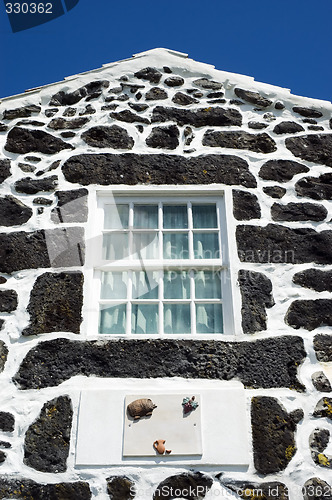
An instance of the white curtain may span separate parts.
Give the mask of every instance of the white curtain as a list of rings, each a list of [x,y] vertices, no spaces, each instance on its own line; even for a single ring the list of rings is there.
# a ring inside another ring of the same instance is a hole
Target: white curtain
[[[190,304],[164,304],[164,332],[168,334],[183,334],[190,333],[191,329],[190,316]]]
[[[119,304],[110,307],[108,306],[101,306],[100,315],[99,333],[104,334],[122,334],[126,333],[126,304]]]
[[[141,334],[158,334],[158,304],[132,304],[132,333]]]

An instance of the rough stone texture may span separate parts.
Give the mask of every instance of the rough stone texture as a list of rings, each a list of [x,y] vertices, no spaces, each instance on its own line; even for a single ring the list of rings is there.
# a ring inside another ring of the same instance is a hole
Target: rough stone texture
[[[40,484],[28,479],[11,479],[7,476],[0,476],[0,499],[18,498],[24,500],[91,500],[91,494],[89,484],[84,482]]]
[[[237,494],[239,498],[246,500],[287,500],[289,499],[287,486],[285,484],[278,482],[255,483],[249,482],[231,481],[222,481],[221,484],[233,492]]]
[[[260,95],[259,93],[242,89],[240,88],[235,88],[234,91],[237,97],[238,97],[252,104],[263,107],[267,107],[271,105],[272,101]]]
[[[4,368],[7,359],[8,353],[8,349],[6,345],[3,341],[0,341],[0,372],[2,372]]]
[[[70,138],[75,137],[76,134],[74,132],[70,131],[64,131],[66,132],[62,132],[60,135],[64,138]]]
[[[57,339],[40,343],[27,354],[14,378],[15,382],[23,389],[28,389],[55,386],[75,375],[82,374],[87,376],[92,375],[99,377],[125,377],[141,378],[174,377],[214,379],[229,380],[235,377],[242,381],[246,387],[260,388],[287,387],[302,391],[305,387],[297,380],[297,370],[306,355],[302,338],[293,336],[283,336],[249,342],[196,341],[188,340],[138,340],[92,341],[86,342]]]
[[[305,173],[309,171],[309,168],[295,161],[289,160],[270,160],[263,164],[259,172],[260,177],[265,180],[270,180],[283,183],[288,181],[292,179],[294,175],[301,173]]]
[[[9,313],[15,310],[16,310],[18,303],[18,299],[17,292],[13,290],[1,290],[0,293],[0,312],[4,312]]]
[[[0,183],[4,182],[11,174],[11,170],[10,168],[11,164],[10,160],[6,159],[0,159]]]
[[[71,129],[76,129],[80,128],[86,124],[89,120],[89,118],[87,117],[81,117],[79,118],[74,119],[70,120],[67,120],[63,118],[56,118],[52,120],[51,121],[48,125],[48,129],[49,128],[56,130]]]
[[[39,192],[47,192],[54,191],[58,184],[58,178],[54,175],[55,176],[46,177],[42,179],[35,179],[28,177],[22,179],[18,181],[14,184],[15,190],[20,193],[31,194],[35,194]]]
[[[315,204],[311,203],[289,203],[285,205],[276,203],[274,203],[271,208],[272,219],[276,221],[323,221],[327,216],[328,212],[326,208],[322,205]]]
[[[267,186],[263,187],[263,192],[269,196],[273,198],[278,199],[282,198],[286,193],[286,189],[280,186]]]
[[[8,126],[1,122],[0,123],[0,132],[6,132],[8,130]]]
[[[152,131],[146,140],[146,143],[149,147],[156,148],[170,149],[171,150],[176,148],[179,144],[179,131],[176,125],[170,125],[165,127],[154,127]]]
[[[291,109],[293,109],[293,111],[301,115],[302,116],[309,118],[319,118],[323,116],[322,112],[321,112],[317,110],[303,107],[295,106]]]
[[[6,459],[6,454],[2,451],[0,451],[0,464],[2,464]]]
[[[33,213],[32,209],[23,204],[21,201],[10,195],[0,198],[0,225],[8,227],[12,226],[19,225],[26,223],[31,217]]]
[[[332,299],[318,299],[316,300],[297,300],[292,303],[287,311],[285,319],[286,323],[296,329],[304,328],[310,331],[322,326],[332,326]]]
[[[122,110],[124,111],[110,113],[110,116],[116,120],[117,120],[129,123],[139,123],[148,124],[151,122],[146,118],[145,118],[134,113],[129,110]],[[148,106],[142,104],[140,109],[140,111],[144,111],[143,106]],[[129,103],[133,109],[135,109],[133,104]],[[138,110],[137,108],[136,106],[136,110]]]
[[[32,116],[33,113],[38,113],[41,111],[41,107],[36,105],[29,105],[19,108],[17,108],[9,110],[5,110],[3,115],[3,119],[10,120],[18,118],[23,118]]]
[[[87,105],[84,110],[79,113],[79,116],[83,116],[92,114],[96,113],[96,112],[95,108],[91,105]],[[127,96],[126,96],[127,98],[129,97]]]
[[[317,359],[320,362],[327,362],[332,361],[332,335],[326,335],[320,334],[322,335],[316,335],[313,342],[314,344],[314,348]]]
[[[29,304],[27,310],[30,315],[30,321],[29,326],[21,333],[24,335],[34,335],[52,332],[65,332],[80,333],[80,326],[82,319],[81,312],[83,301],[83,274],[75,272],[63,272],[61,273],[45,273],[38,277],[31,292]]]
[[[83,188],[82,189],[63,191],[58,191],[55,193],[58,199],[57,206],[51,211],[51,220],[56,223],[82,222],[86,222],[88,217],[88,209],[87,202],[88,190]]]
[[[0,411],[0,430],[3,432],[12,432],[14,431],[15,421],[14,417],[11,413],[5,412]]]
[[[248,122],[248,127],[252,129],[260,130],[266,128],[268,125],[264,123],[259,122],[255,122],[252,121]]]
[[[38,205],[45,205],[47,206],[52,205],[53,201],[53,200],[41,197],[38,197],[33,199],[33,204]]]
[[[146,93],[145,98],[145,99],[149,101],[152,100],[162,100],[167,99],[168,96],[166,91],[157,87],[153,87]]]
[[[261,211],[259,203],[256,195],[249,192],[238,190],[233,190],[233,213],[234,217],[238,220],[249,220],[259,218],[261,217]]]
[[[5,149],[10,152],[23,154],[33,152],[38,152],[46,154],[54,154],[66,149],[75,149],[71,145],[52,135],[40,130],[32,130],[15,127],[8,132]]]
[[[53,472],[51,473],[65,472],[67,468],[66,462],[69,452],[70,436],[73,412],[70,398],[67,396],[60,396],[44,404],[39,416],[36,420],[28,429],[25,436],[24,449],[24,463],[28,466],[42,472]]]
[[[52,97],[49,104],[51,106],[70,106],[77,103],[85,97],[87,97],[87,101],[93,98],[100,97],[103,88],[107,88],[109,86],[109,82],[105,80],[102,81],[97,81],[91,82],[73,92],[67,93],[63,91],[60,91],[54,95]]]
[[[166,184],[202,184],[221,183],[229,185],[241,185],[247,187],[256,187],[256,180],[250,172],[246,160],[230,155],[204,155],[187,159],[182,156],[160,154],[150,155],[144,154],[140,155],[127,153],[119,155],[105,154],[95,154],[89,155],[85,154],[74,156],[65,162],[62,168],[66,180],[83,185],[97,184],[101,185],[118,184],[134,185],[139,183]]]
[[[332,173],[321,174],[319,177],[305,177],[299,180],[295,185],[295,189],[298,195],[308,197],[317,200],[332,200]]]
[[[133,109],[138,112],[142,112],[149,108],[149,105],[142,103],[135,103],[129,102],[128,105]],[[137,121],[137,119],[139,120],[142,118],[139,116],[134,114],[130,114],[133,115],[133,121]],[[145,123],[149,123],[149,120],[147,120],[143,122]],[[121,115],[122,112],[116,114],[117,116]],[[122,120],[125,121],[129,121],[127,120]],[[122,118],[117,118],[120,119]]]
[[[182,86],[184,83],[184,79],[181,77],[177,76],[173,76],[165,79],[164,82],[167,86],[171,87],[175,87]]]
[[[332,292],[332,271],[323,271],[319,269],[307,269],[297,273],[293,277],[293,282],[301,286],[312,289],[319,292],[326,291]]]
[[[193,84],[203,89],[215,90],[219,90],[223,87],[221,83],[205,78],[201,78],[193,81]]]
[[[294,435],[296,427],[296,423],[291,414],[288,414],[275,398],[269,397],[252,397],[251,415],[254,457],[254,464],[257,472],[264,475],[279,472],[285,469],[296,452],[296,447]]]
[[[178,105],[185,106],[200,102],[198,100],[188,95],[181,92],[177,92],[172,99],[172,103],[173,102]]]
[[[324,397],[317,404],[314,411],[313,416],[317,418],[328,418],[326,419],[332,420],[332,398]]]
[[[33,232],[23,232],[0,233],[0,272],[8,274],[23,269],[30,269],[47,268],[52,266],[57,267],[74,267],[84,265],[84,253],[85,249],[84,238],[84,229],[79,227],[70,227],[50,230],[40,230]]]
[[[273,132],[279,135],[287,133],[295,133],[300,132],[306,130],[301,125],[295,122],[289,121],[284,121],[275,126],[273,130]]]
[[[313,229],[309,228],[289,228],[284,226],[273,224],[269,224],[263,227],[248,225],[239,225],[236,230],[236,235],[239,257],[242,262],[277,263],[292,263],[296,264],[314,262],[318,264],[332,264],[332,231],[325,231],[317,232]]]
[[[315,477],[306,481],[302,489],[303,497],[304,500],[332,500],[332,489],[327,482],[324,481],[319,478]]]
[[[129,136],[128,132],[123,128],[117,125],[110,126],[98,126],[90,128],[90,129],[82,134],[82,139],[90,146],[101,148],[126,149],[132,149],[134,142],[133,138]]]
[[[129,500],[135,498],[135,486],[134,482],[125,476],[111,476],[106,479],[107,483],[107,492],[111,500]]]
[[[30,173],[35,171],[36,170],[36,166],[34,165],[19,162],[18,165],[18,166],[23,172]]]
[[[45,112],[45,116],[48,117],[52,117],[60,110],[57,108],[49,108],[51,109],[46,109]]]
[[[0,331],[1,331],[5,322],[5,320],[1,319],[0,320]]]
[[[318,135],[312,134],[296,137],[286,138],[285,143],[286,146],[295,156],[305,160],[319,164],[323,164],[332,167],[332,134],[324,134]]]
[[[140,79],[147,80],[151,83],[158,84],[162,76],[162,73],[156,69],[151,67],[147,67],[139,71],[134,74],[135,77]]]
[[[242,117],[238,110],[232,108],[226,109],[218,107],[200,108],[195,110],[170,108],[158,106],[154,108],[152,116],[152,122],[157,122],[174,121],[179,125],[191,125],[196,127],[211,126],[242,126]]]
[[[188,500],[200,500],[205,498],[213,483],[212,478],[199,472],[187,472],[171,476],[162,481],[157,487],[153,495],[153,500],[157,500],[161,499],[166,500],[171,500],[174,498],[180,498]],[[175,490],[179,491],[179,495],[174,495]]]
[[[323,452],[328,445],[329,444],[330,434],[329,430],[316,428],[311,434],[309,438],[309,444],[311,451],[311,456],[314,462],[321,467],[332,469],[332,457],[327,456]]]
[[[256,134],[252,134],[242,131],[222,132],[218,131],[208,130],[204,135],[202,143],[204,146],[215,147],[222,147],[236,149],[244,149],[260,153],[270,153],[276,151],[277,147],[275,142],[267,133]]]
[[[319,371],[312,374],[311,378],[314,386],[317,391],[322,392],[328,392],[326,393],[332,392],[332,387],[328,379],[324,373],[323,371]]]
[[[26,126],[31,125],[29,126],[37,127],[44,126],[45,124],[45,122],[38,121],[34,120],[22,120],[18,122],[17,121],[16,126],[20,126],[22,125]]]
[[[238,277],[242,299],[242,306],[241,310],[242,318],[242,326],[244,333],[254,333],[260,331],[266,330],[267,326],[266,325],[266,308],[271,308],[274,304],[272,293],[272,283],[264,274],[252,271],[244,270],[240,270]]]

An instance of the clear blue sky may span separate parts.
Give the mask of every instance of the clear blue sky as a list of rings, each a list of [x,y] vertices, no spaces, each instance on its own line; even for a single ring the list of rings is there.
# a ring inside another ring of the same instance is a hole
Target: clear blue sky
[[[165,47],[188,53],[191,58],[214,65],[218,69],[252,76],[258,81],[290,88],[294,94],[332,101],[332,27],[332,0],[320,0],[316,2],[305,0],[209,0],[205,1],[157,0],[80,0],[76,7],[61,17],[40,26],[12,34],[3,1],[0,4],[0,40],[1,54],[0,97],[16,94],[30,88],[61,80],[66,76],[96,68],[103,64],[129,57],[134,53],[157,47]]]

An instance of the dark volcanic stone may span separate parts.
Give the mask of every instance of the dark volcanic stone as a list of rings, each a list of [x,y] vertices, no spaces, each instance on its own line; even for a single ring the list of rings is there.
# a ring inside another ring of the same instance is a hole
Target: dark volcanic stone
[[[185,472],[177,475],[169,476],[158,485],[153,495],[153,500],[171,500],[175,498],[181,498],[187,500],[202,500],[207,494],[213,483],[212,478],[199,472]]]
[[[42,472],[50,472],[55,473],[64,472],[68,469],[66,463],[69,452],[70,436],[73,414],[71,401],[68,396],[60,396],[44,404],[39,416],[37,419],[28,429],[25,436],[24,451],[24,463],[30,467]]]
[[[49,206],[47,205],[52,205],[53,201],[50,199],[45,198],[41,197],[38,197],[33,199],[33,204],[40,205],[44,205]]]
[[[63,164],[63,172],[67,181],[83,185],[96,184],[102,185],[117,184],[123,184],[134,185],[139,183],[168,184],[202,184],[221,183],[229,185],[242,185],[246,187],[256,187],[256,181],[254,177],[249,171],[247,162],[235,156],[227,155],[205,155],[189,158],[182,158],[184,156],[159,154],[152,155],[144,154],[139,155],[127,153],[119,155],[111,154],[85,154],[72,157]]]
[[[39,192],[45,192],[54,191],[58,184],[58,177],[54,175],[49,177],[37,180],[29,177],[21,179],[14,184],[16,191],[20,193],[31,194],[35,194]]]
[[[267,133],[256,134],[252,134],[242,131],[223,132],[208,130],[204,135],[202,143],[204,146],[215,147],[221,147],[239,149],[245,149],[260,153],[270,153],[276,151],[277,147],[275,142]]]
[[[332,200],[332,173],[326,173],[316,177],[305,177],[299,180],[295,185],[295,189],[298,195],[308,197],[317,200]]]
[[[181,77],[177,76],[173,76],[165,79],[164,82],[167,86],[171,87],[175,87],[182,86],[184,83],[184,79]]]
[[[0,411],[0,430],[3,432],[12,432],[14,431],[15,421],[14,417],[11,413],[5,412]]]
[[[323,221],[326,217],[328,213],[325,207],[321,205],[310,203],[289,203],[285,205],[274,203],[271,210],[272,219],[276,221]]]
[[[308,130],[319,131],[324,131],[324,127],[320,126],[310,125],[312,126],[308,126]]]
[[[285,469],[296,452],[296,445],[294,436],[296,425],[291,415],[286,412],[284,408],[280,405],[277,399],[270,397],[255,397],[252,399],[251,412],[252,431],[254,454],[254,464],[257,472],[264,475],[279,472]]]
[[[322,452],[327,447],[329,440],[330,432],[326,429],[316,429],[311,433],[309,443],[311,450],[314,450],[318,452]]]
[[[6,476],[2,476],[0,479],[0,498],[18,498],[26,500],[91,500],[91,492],[88,483],[81,482],[67,483],[40,484],[28,479],[11,479]]]
[[[165,66],[163,66],[163,71],[168,74],[171,74],[172,72],[172,71],[169,67]]]
[[[285,319],[286,323],[296,329],[304,328],[310,331],[321,326],[332,326],[332,300],[328,299],[318,299],[316,300],[297,300],[292,303],[287,311]]]
[[[172,125],[164,127],[154,127],[150,135],[146,138],[146,143],[149,147],[156,148],[171,149],[175,149],[179,144],[179,131],[176,125]]]
[[[31,217],[33,213],[32,209],[23,204],[23,203],[14,197],[9,195],[2,198],[0,198],[0,225],[9,227],[10,226],[20,225],[26,223]]]
[[[61,135],[64,138],[71,138],[75,136],[76,134],[74,132],[70,131],[64,131],[66,132],[62,132]]]
[[[134,140],[129,135],[127,131],[123,128],[116,125],[110,126],[98,126],[90,128],[90,129],[82,134],[82,139],[90,146],[101,148],[126,149],[132,149],[134,144]]]
[[[246,101],[252,104],[263,107],[267,107],[271,105],[272,101],[260,95],[259,93],[246,90],[238,88],[235,88],[234,91],[237,97]]]
[[[218,82],[205,78],[201,78],[196,80],[195,81],[194,79],[193,84],[201,88],[206,89],[214,90],[218,90],[222,89],[222,84]]]
[[[273,224],[269,224],[263,227],[248,225],[237,226],[236,234],[239,258],[242,262],[277,263],[291,263],[296,264],[314,262],[318,264],[332,264],[332,231],[325,231],[317,232],[313,229],[309,228],[289,228],[284,226]]]
[[[249,192],[240,190],[233,190],[233,213],[234,217],[238,220],[252,220],[250,219],[260,218],[261,214],[260,206],[258,201],[257,196]]]
[[[6,312],[8,313],[13,311],[17,309],[18,299],[17,292],[13,290],[1,290],[0,293],[0,312]]]
[[[322,134],[318,135],[313,134],[297,137],[290,137],[285,140],[285,145],[295,156],[308,161],[320,164],[324,164],[328,166],[332,167],[332,134]]]
[[[142,112],[149,108],[149,105],[142,103],[135,103],[129,102],[128,105],[133,109],[138,112]],[[134,115],[133,123],[135,121],[137,121],[136,117],[138,116],[136,115]],[[146,121],[149,123],[149,120]],[[123,120],[126,121],[128,120]],[[140,116],[139,118],[141,118]]]
[[[47,268],[52,266],[57,267],[71,267],[82,266],[84,263],[84,229],[79,227],[58,228],[60,229],[41,230],[29,233],[24,231],[18,232],[0,233],[0,272],[8,274],[18,270],[29,269]]]
[[[245,500],[289,500],[288,489],[286,485],[282,483],[278,482],[253,483],[251,482],[229,481],[222,481],[221,477],[221,484],[230,490],[238,495],[238,498]]]
[[[11,170],[10,168],[11,164],[10,160],[6,159],[0,159],[0,183],[4,182],[4,180],[8,178],[11,174]]]
[[[8,442],[4,441],[0,441],[0,447],[7,449],[11,448],[12,445]]]
[[[107,341],[102,340],[85,342],[81,341],[74,341],[62,338],[42,342],[30,350],[23,361],[13,381],[22,389],[33,389],[51,386],[56,386],[74,376],[79,375],[103,377],[141,378],[175,377],[229,380],[235,377],[242,381],[245,387],[258,388],[287,387],[301,391],[305,389],[297,378],[297,370],[306,355],[302,338],[293,336],[283,336],[248,342],[233,342],[165,339],[135,340],[120,339]],[[160,358],[165,361],[160,364]],[[171,358],[168,353],[172,352]]]
[[[316,335],[314,338],[314,347],[316,356],[318,361],[321,362],[327,362],[332,361],[332,335],[326,335],[320,334],[322,335]]]
[[[266,325],[266,308],[270,308],[275,304],[272,294],[272,283],[264,274],[252,271],[244,270],[240,270],[238,277],[242,299],[242,306],[241,310],[242,316],[242,326],[244,333],[254,333],[260,331],[266,330],[267,326]]]
[[[326,418],[330,420],[332,420],[332,398],[324,397],[323,397],[317,404],[314,411],[313,416],[317,418]]]
[[[147,67],[135,73],[134,74],[135,77],[140,79],[147,80],[151,83],[158,84],[163,74],[156,69],[151,67]]]
[[[0,372],[2,372],[4,368],[7,358],[8,353],[8,349],[6,345],[3,341],[0,341]],[[1,417],[0,418],[0,423],[1,421]],[[1,426],[0,424],[0,428],[1,430]],[[0,414],[1,415],[1,411]]]
[[[312,374],[311,378],[313,384],[316,389],[317,390],[321,392],[328,392],[326,393],[332,392],[332,387],[328,379],[324,373],[323,371],[319,371]]]
[[[295,106],[291,109],[293,109],[293,111],[301,115],[302,116],[309,118],[319,118],[323,116],[323,113],[317,110],[303,107]]]
[[[45,122],[42,122],[34,120],[22,120],[18,122],[17,121],[16,126],[20,126],[22,125],[26,126],[29,125],[35,127],[44,126],[45,124]]]
[[[38,113],[41,111],[41,107],[36,105],[30,105],[23,107],[9,110],[5,110],[3,115],[3,119],[10,120],[18,118],[22,118],[29,117],[34,113]]]
[[[305,130],[301,125],[295,122],[289,121],[284,121],[275,126],[273,130],[274,133],[278,134],[293,133],[300,132]]]
[[[1,122],[0,123],[0,132],[6,132],[8,130],[8,126]]]
[[[286,193],[286,189],[282,187],[278,186],[266,186],[264,187],[263,188],[263,192],[269,196],[270,196],[273,198],[278,199],[282,198],[285,194]]]
[[[224,92],[212,92],[208,93],[206,97],[210,99],[213,99],[220,98],[224,96]]]
[[[262,179],[275,181],[278,182],[286,182],[292,179],[294,175],[301,173],[305,173],[309,171],[309,168],[295,161],[289,160],[270,160],[263,164],[260,170],[259,175]]]
[[[202,108],[196,110],[169,108],[158,106],[153,109],[152,122],[176,121],[178,125],[191,125],[196,127],[211,126],[242,126],[242,115],[235,109],[226,109],[218,107]]]
[[[36,162],[37,163],[41,161],[41,158],[34,156],[26,156],[24,159],[24,160],[32,162]]]
[[[6,150],[14,153],[23,153],[38,152],[46,154],[54,154],[66,149],[74,149],[72,146],[58,138],[41,130],[31,130],[15,127],[7,134],[7,141],[5,147]]]
[[[63,91],[60,91],[54,95],[53,95],[49,104],[51,106],[70,106],[77,103],[85,97],[89,97],[93,98],[97,97],[102,94],[102,89],[108,87],[109,82],[105,80],[103,81],[98,81],[92,82],[80,88],[73,92],[67,93]]]
[[[140,123],[149,124],[150,122],[148,119],[138,115],[134,113],[129,110],[122,110],[124,111],[110,113],[110,115],[113,119],[129,123]],[[140,107],[140,111],[146,109],[147,105],[141,104],[136,105]],[[134,110],[134,105],[133,103],[129,103],[129,104]]]
[[[312,289],[319,292],[325,291],[332,292],[332,271],[325,271],[318,269],[307,269],[298,273],[293,276],[293,282],[301,286]]]
[[[29,326],[21,333],[24,335],[34,335],[58,331],[64,332],[80,333],[80,326],[82,319],[81,312],[83,301],[83,277],[82,273],[76,272],[64,272],[60,273],[45,273],[38,277],[31,292],[29,304],[27,310],[30,315],[30,321]]]
[[[79,113],[79,116],[82,116],[96,113],[96,112],[95,108],[91,105],[87,105],[84,110]]]
[[[111,500],[129,500],[135,498],[135,483],[126,476],[111,476],[106,479],[107,483],[107,492]]]
[[[332,500],[332,489],[328,483],[318,478],[314,477],[306,481],[302,489],[303,497],[304,500]]]
[[[46,117],[51,117],[55,115],[59,110],[58,108],[52,108],[45,110],[45,113]]]
[[[56,118],[52,120],[51,121],[48,125],[48,129],[49,128],[56,130],[71,129],[76,129],[80,128],[86,124],[89,120],[90,119],[86,117],[82,117],[80,118],[73,119],[71,120],[67,120],[63,118]]]
[[[81,222],[86,222],[88,215],[87,199],[88,191],[83,188],[81,189],[65,191],[59,191],[55,193],[58,199],[57,206],[52,210],[51,215],[51,220],[56,223]]]
[[[302,122],[304,123],[313,124],[317,124],[317,121],[315,119],[309,118],[305,118],[307,119],[303,119]]]
[[[3,284],[7,282],[7,279],[5,277],[1,276],[0,277],[0,284]]]
[[[198,100],[193,98],[188,95],[181,92],[177,92],[172,99],[172,102],[179,105],[184,106],[196,103],[200,102]]]
[[[0,329],[1,331],[5,322],[5,320],[1,319],[0,320]],[[0,351],[1,349],[1,344],[0,346]]]
[[[6,454],[2,451],[0,451],[0,464],[2,464],[6,459]]]
[[[77,109],[72,107],[68,107],[68,109],[67,107],[63,113],[63,116],[74,116],[76,114],[77,110]]]
[[[264,123],[259,122],[255,122],[251,121],[248,123],[248,127],[252,129],[256,129],[258,130],[266,128],[268,125]]]
[[[285,108],[285,106],[282,102],[278,101],[275,104],[275,109],[281,110]]]
[[[36,170],[36,166],[34,165],[23,163],[18,163],[19,168],[24,172],[26,173],[30,173],[35,171]]]
[[[146,93],[145,98],[147,100],[160,100],[167,99],[168,95],[167,94],[164,90],[157,87],[153,87]]]

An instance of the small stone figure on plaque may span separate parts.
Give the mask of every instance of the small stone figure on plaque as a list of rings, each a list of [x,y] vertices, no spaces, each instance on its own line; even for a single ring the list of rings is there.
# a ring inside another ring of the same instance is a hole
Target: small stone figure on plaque
[[[182,403],[183,409],[183,411],[185,415],[196,409],[199,405],[198,404],[195,400],[195,396],[192,396],[192,398],[186,397],[184,398]]]
[[[153,403],[151,399],[144,398],[133,401],[127,407],[128,414],[135,420],[137,420],[144,416],[151,416],[153,411],[157,406]]]

